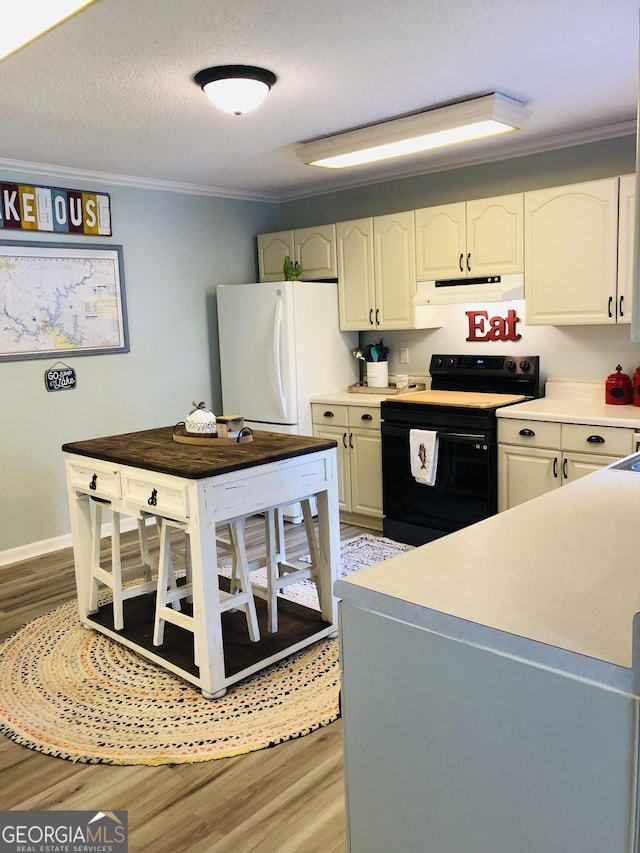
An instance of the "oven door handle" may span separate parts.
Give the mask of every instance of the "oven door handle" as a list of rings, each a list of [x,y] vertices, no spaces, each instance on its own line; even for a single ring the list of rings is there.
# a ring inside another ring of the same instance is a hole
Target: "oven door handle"
[[[483,434],[453,433],[449,432],[438,432],[438,439],[445,439],[464,440],[488,443],[487,435]]]

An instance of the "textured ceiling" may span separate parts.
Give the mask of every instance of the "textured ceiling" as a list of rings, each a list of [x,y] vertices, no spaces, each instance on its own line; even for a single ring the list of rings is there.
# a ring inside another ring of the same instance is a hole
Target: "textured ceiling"
[[[49,174],[123,175],[131,183],[159,182],[246,198],[293,198],[397,175],[417,173],[571,143],[635,132],[638,66],[638,0],[315,0],[99,0],[96,4],[0,63],[0,169],[18,169],[21,163],[49,166]],[[337,173],[302,165],[294,153],[300,142],[470,95],[498,91],[523,102],[533,112],[524,129],[497,139]],[[257,64],[272,70],[279,79],[260,110],[238,117],[218,113],[191,79],[203,67],[228,63]]]

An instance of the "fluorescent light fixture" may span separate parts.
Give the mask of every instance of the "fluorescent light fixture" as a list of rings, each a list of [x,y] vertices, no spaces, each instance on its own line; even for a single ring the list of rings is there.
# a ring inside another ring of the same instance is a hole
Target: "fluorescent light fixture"
[[[38,0],[20,0],[20,2],[10,4],[11,8],[3,14],[2,26],[0,30],[0,61],[63,22],[86,7],[93,4],[97,0]]]
[[[334,169],[339,169],[416,153],[517,130],[524,124],[530,113],[521,103],[498,93],[492,93],[354,130],[306,143],[295,152],[305,164]]]
[[[224,112],[240,115],[256,108],[263,102],[277,78],[271,71],[254,66],[238,65],[228,65],[209,68],[203,70],[194,75],[194,82],[199,85],[207,96],[216,107]]]

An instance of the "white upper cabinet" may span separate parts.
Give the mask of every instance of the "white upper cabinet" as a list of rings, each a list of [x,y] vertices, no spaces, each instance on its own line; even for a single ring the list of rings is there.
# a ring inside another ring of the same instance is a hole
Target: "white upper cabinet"
[[[294,248],[295,258],[302,268],[301,279],[306,280],[315,280],[327,278],[335,278],[337,274],[335,224],[298,229],[294,230]]]
[[[375,310],[373,235],[373,218],[369,218],[337,223],[336,228],[339,308],[340,329],[344,331],[357,331],[374,328]]]
[[[523,213],[523,193],[508,195],[419,209],[415,213],[417,279],[422,281],[520,273],[524,270],[523,248],[524,240]]]
[[[413,327],[413,298],[416,292],[414,211],[374,217],[374,275],[376,302],[375,309],[375,327],[381,329],[407,329]]]
[[[433,328],[442,325],[441,312],[436,308],[427,308],[419,312],[414,309],[413,301],[416,291],[414,211],[337,223],[336,228],[340,329],[353,331]]]
[[[271,281],[280,281],[284,279],[283,267],[286,255],[299,263],[302,268],[301,280],[335,279],[337,275],[336,257],[335,224],[325,225],[259,235],[257,239],[259,271],[260,282]]]
[[[602,180],[528,192],[524,193],[525,227],[525,292],[526,320],[528,324],[609,324],[617,322],[618,177]]]
[[[618,323],[631,323],[633,280],[634,226],[635,220],[635,174],[621,176],[619,180],[619,214],[618,247],[617,294],[616,310]]]
[[[258,235],[257,239],[259,278],[260,282],[275,281],[282,281],[284,277],[283,267],[286,255],[294,259],[294,232],[291,230]]]

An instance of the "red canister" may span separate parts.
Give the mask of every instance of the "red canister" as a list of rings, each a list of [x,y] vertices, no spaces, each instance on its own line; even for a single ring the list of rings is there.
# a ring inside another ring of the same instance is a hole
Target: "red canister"
[[[634,406],[640,406],[640,366],[636,368],[633,380],[632,387],[632,402]]]
[[[611,374],[607,377],[605,391],[605,400],[606,404],[617,405],[623,405],[630,404],[632,399],[632,390],[630,377],[626,374],[622,373],[622,369],[621,365],[617,365],[616,372]]]

